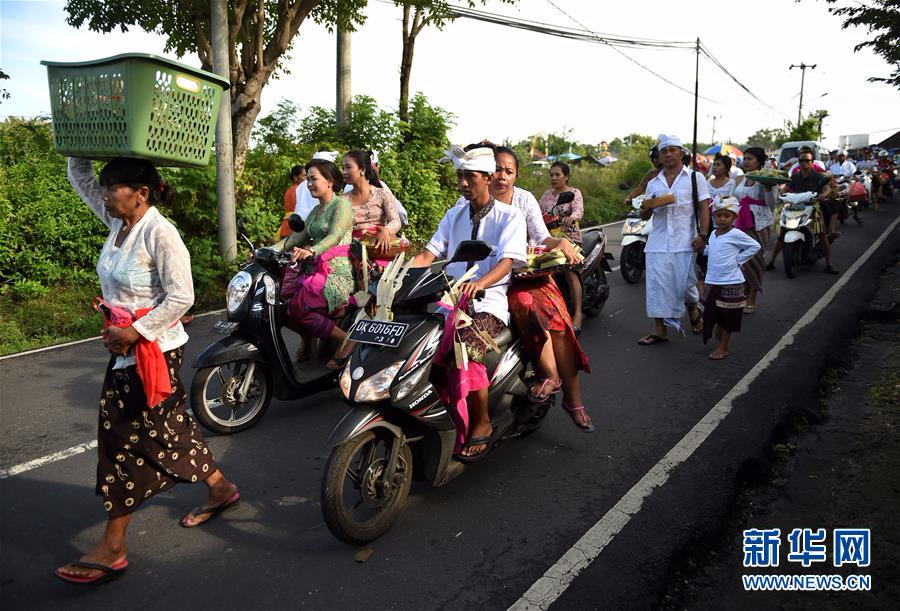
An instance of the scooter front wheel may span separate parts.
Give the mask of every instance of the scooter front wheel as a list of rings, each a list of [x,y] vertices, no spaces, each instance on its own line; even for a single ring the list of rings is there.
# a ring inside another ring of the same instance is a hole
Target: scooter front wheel
[[[191,407],[194,416],[202,426],[219,434],[232,434],[251,428],[264,416],[272,397],[272,387],[262,366],[258,363],[248,360],[240,360],[198,370],[191,383]]]
[[[644,245],[641,241],[623,247],[620,256],[620,269],[622,277],[627,283],[632,284],[638,283],[643,275],[644,267],[642,262]]]
[[[389,433],[378,431],[369,431],[356,436],[333,449],[326,465],[321,494],[321,503],[324,519],[330,531],[340,540],[353,544],[367,543],[378,538],[390,529],[404,505],[410,489],[412,478],[412,457],[410,447],[404,444],[394,452],[394,444],[402,444],[401,440]],[[386,479],[392,455],[396,455],[391,482]]]

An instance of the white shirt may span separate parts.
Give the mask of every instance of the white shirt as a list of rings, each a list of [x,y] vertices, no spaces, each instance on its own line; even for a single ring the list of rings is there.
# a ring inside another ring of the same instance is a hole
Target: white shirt
[[[733,164],[729,171],[729,178],[734,179],[740,176],[744,175],[744,171],[735,164]]]
[[[406,211],[401,202],[394,195],[388,186],[383,180],[379,179],[381,183],[381,187],[392,196],[402,225],[404,226],[408,225],[408,216]],[[344,194],[348,194],[353,189],[353,185],[347,184],[344,188]]]
[[[543,215],[538,202],[534,195],[529,191],[514,186],[513,196],[510,204],[520,210],[525,218],[527,239],[529,245],[538,245],[551,236],[543,219]],[[460,197],[455,204],[456,207],[469,205],[465,198]]]
[[[123,221],[109,215],[103,205],[103,189],[95,177],[89,160],[69,158],[68,169],[69,180],[81,198],[111,231],[101,251],[96,268],[104,300],[113,306],[121,307],[132,313],[141,308],[154,307],[153,311],[133,323],[133,328],[146,339],[157,342],[162,351],[172,350],[187,343],[188,337],[179,319],[194,303],[194,296],[189,253],[175,227],[153,205],[129,231],[120,247],[114,245]],[[113,369],[120,369],[136,364],[133,356],[118,357]]]
[[[309,214],[315,206],[319,204],[318,199],[313,197],[309,190],[306,179],[296,187],[295,209],[294,212],[300,216],[305,221]]]
[[[486,259],[473,263],[478,268],[473,280],[484,276],[504,258],[512,259],[514,268],[526,266],[526,232],[525,219],[521,212],[515,207],[495,202],[493,209],[480,221],[477,238],[491,245],[494,250]],[[438,259],[451,258],[460,243],[472,239],[472,225],[469,205],[467,200],[465,206],[453,206],[441,220],[436,232],[426,247]],[[491,313],[508,326],[509,320],[507,293],[512,275],[508,274],[487,290],[483,300],[474,300],[474,311]],[[449,276],[459,279],[467,270],[467,262],[457,262],[447,266],[446,271]]]
[[[847,160],[841,164],[837,162],[831,165],[828,171],[835,176],[850,176],[854,174],[856,170],[855,165],[851,161]]]
[[[691,173],[689,168],[683,167],[671,186],[668,186],[663,169],[648,183],[645,193],[648,197],[656,197],[668,194],[675,194],[676,203],[653,209],[652,228],[645,250],[651,253],[671,253],[692,251],[692,243],[696,233],[695,228]],[[701,206],[710,197],[707,180],[700,174],[696,173],[698,200]]]
[[[741,230],[733,228],[719,237],[715,230],[711,234],[705,252],[708,256],[708,263],[705,282],[711,285],[731,285],[744,283],[745,279],[740,267],[752,258],[760,249],[759,243]]]

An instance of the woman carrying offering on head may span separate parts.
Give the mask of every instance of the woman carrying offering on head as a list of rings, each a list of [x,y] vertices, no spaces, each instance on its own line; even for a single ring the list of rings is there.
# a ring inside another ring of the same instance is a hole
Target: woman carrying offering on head
[[[315,159],[306,165],[308,190],[319,201],[306,218],[306,225],[302,232],[290,234],[285,245],[285,250],[293,249],[292,262],[316,258],[316,270],[301,281],[301,285],[289,302],[288,313],[301,335],[334,340],[343,344],[347,333],[335,323],[334,319],[339,317],[344,310],[354,286],[352,271],[348,255],[353,223],[353,212],[349,201],[339,194],[343,187],[341,174],[333,162],[322,159]],[[350,351],[344,346],[327,365],[330,369],[340,369]]]
[[[590,372],[589,360],[579,344],[563,297],[552,276],[547,276],[513,283],[508,292],[508,303],[510,311],[522,338],[523,344],[542,379],[530,389],[529,400],[542,402],[563,388],[563,406],[577,426],[589,433],[595,429],[582,401],[578,371]],[[496,202],[511,205],[525,216],[528,243],[562,251],[570,263],[580,263],[584,258],[567,238],[554,238],[548,232],[537,201],[531,193],[515,186],[519,168],[519,161],[514,151],[506,147],[495,147],[496,171],[491,187],[491,192]]]
[[[748,235],[759,243],[760,248],[751,259],[744,264],[742,269],[747,283],[747,302],[743,313],[752,314],[756,310],[758,293],[761,292],[766,263],[765,258],[768,243],[775,220],[773,211],[776,201],[777,186],[769,187],[753,181],[742,175],[736,179],[733,194],[739,201],[740,207],[734,226]],[[765,151],[759,147],[750,147],[744,151],[744,168],[747,173],[762,170],[766,157]]]
[[[96,180],[90,160],[69,158],[68,177],[76,192],[110,231],[96,264],[103,297],[96,306],[105,313],[104,344],[111,354],[99,400],[98,455],[96,494],[102,497],[107,516],[106,528],[96,546],[76,561],[58,568],[55,575],[73,584],[95,584],[121,576],[128,566],[125,535],[134,511],[148,498],[181,482],[202,482],[208,487],[205,502],[182,518],[181,527],[195,527],[237,505],[241,498],[236,485],[224,478],[192,417],[185,409],[186,395],[179,373],[188,337],[179,319],[193,303],[194,297],[189,254],[176,228],[154,206],[158,203],[170,203],[173,194],[150,161],[119,157],[107,163]]]
[[[481,460],[493,445],[491,424],[488,411],[488,379],[484,362],[489,346],[482,337],[482,332],[495,338],[509,322],[507,291],[513,267],[526,265],[526,233],[524,216],[515,208],[497,203],[490,194],[490,186],[496,166],[493,149],[482,147],[466,151],[454,146],[448,157],[457,169],[457,184],[466,204],[452,207],[444,216],[425,250],[414,258],[414,267],[427,267],[437,259],[452,257],[460,243],[467,240],[481,240],[493,246],[493,253],[483,260],[474,262],[475,275],[461,286],[462,300],[459,304],[472,319],[472,325],[459,328],[454,332],[465,347],[467,365],[446,361],[454,359],[453,351],[442,356],[445,367],[432,370],[437,372],[448,371],[446,380],[440,385],[442,397],[446,402],[456,406],[459,458],[465,461]],[[446,274],[459,279],[468,269],[469,263],[457,262],[446,266]],[[475,294],[482,290],[486,291],[483,299],[475,300]]]
[[[556,161],[551,165],[549,173],[552,188],[546,191],[540,198],[539,205],[544,214],[558,216],[561,224],[559,228],[551,230],[551,235],[558,238],[565,238],[570,242],[580,248],[582,244],[582,239],[579,223],[584,213],[584,203],[581,191],[574,187],[569,186],[570,169],[568,165],[560,161]],[[572,320],[576,334],[580,333],[583,320],[582,307],[583,293],[581,281],[579,275],[573,271],[566,271],[565,277],[572,296],[573,306]],[[574,199],[571,203],[558,207],[556,203],[559,195],[565,192],[574,192]]]

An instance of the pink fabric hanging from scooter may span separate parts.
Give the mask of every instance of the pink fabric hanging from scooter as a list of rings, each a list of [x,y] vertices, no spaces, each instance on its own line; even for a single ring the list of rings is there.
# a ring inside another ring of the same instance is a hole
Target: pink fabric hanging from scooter
[[[444,328],[442,337],[436,353],[432,370],[432,379],[443,402],[449,406],[451,415],[456,425],[457,433],[454,453],[458,453],[467,440],[469,421],[467,398],[469,393],[489,386],[486,368],[483,364],[469,361],[467,370],[456,366],[453,346],[459,314],[466,311],[467,298],[463,297],[457,305],[442,304],[450,310]],[[449,356],[450,362],[446,362]]]

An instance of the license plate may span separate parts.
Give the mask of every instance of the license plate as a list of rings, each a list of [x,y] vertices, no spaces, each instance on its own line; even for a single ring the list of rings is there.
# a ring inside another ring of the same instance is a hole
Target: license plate
[[[239,322],[234,322],[228,321],[220,320],[213,324],[213,328],[218,331],[225,334],[229,334],[235,330],[239,326]]]
[[[360,320],[354,326],[349,334],[349,340],[357,342],[378,345],[388,347],[398,347],[407,330],[409,325],[405,323],[383,321],[365,320]]]

